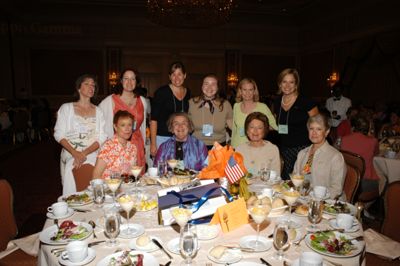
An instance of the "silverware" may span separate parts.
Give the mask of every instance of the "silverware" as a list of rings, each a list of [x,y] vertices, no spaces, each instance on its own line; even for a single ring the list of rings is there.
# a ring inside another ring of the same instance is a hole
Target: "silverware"
[[[92,210],[86,209],[73,209],[77,212],[81,212],[85,213],[88,212],[92,212]]]
[[[305,233],[300,239],[292,243],[297,246],[300,245],[301,241],[307,236],[307,233]]]
[[[160,243],[155,239],[153,238],[151,239],[153,243],[159,247],[172,261],[173,258]]]
[[[252,248],[240,247],[236,246],[224,245],[223,245],[223,247],[225,247],[229,249],[235,249],[240,250],[246,252],[253,252],[256,250]]]
[[[261,263],[268,266],[271,266],[271,264],[267,262],[267,261],[262,258],[260,258]]]
[[[96,238],[97,238],[96,234],[95,233],[95,229],[96,225],[94,221],[90,220],[88,223],[92,226],[93,230],[93,237]]]

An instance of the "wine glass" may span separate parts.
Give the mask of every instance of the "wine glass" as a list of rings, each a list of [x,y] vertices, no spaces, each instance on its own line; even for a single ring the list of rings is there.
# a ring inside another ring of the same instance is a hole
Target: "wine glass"
[[[137,187],[139,179],[140,174],[142,170],[142,166],[132,166],[132,167],[131,171],[133,175],[135,178],[135,192],[137,195]]]
[[[118,190],[122,182],[121,176],[120,173],[112,173],[109,178],[105,180],[106,183],[109,189],[112,191],[113,195],[113,201],[115,205],[115,203],[116,191]]]
[[[175,220],[178,225],[179,225],[181,229],[186,225],[191,218],[192,212],[190,209],[182,208],[174,208],[170,210],[171,214]]]
[[[317,198],[312,198],[309,203],[308,214],[308,219],[312,224],[306,229],[309,231],[314,231],[318,230],[318,227],[315,225],[320,222],[322,218],[322,213],[324,206],[324,204],[322,200]]]
[[[291,189],[284,191],[283,192],[283,196],[285,200],[289,205],[290,211],[291,214],[292,212],[292,206],[297,200],[300,196],[300,193],[292,188]]]
[[[101,207],[105,200],[104,181],[101,179],[95,179],[91,181],[91,183],[93,194],[93,198],[95,203],[97,207]]]
[[[256,250],[261,250],[265,249],[264,243],[259,241],[259,235],[260,225],[267,217],[269,213],[269,212],[266,207],[266,205],[261,203],[257,201],[255,204],[249,206],[248,210],[252,218],[256,224],[257,226],[257,236],[255,241],[252,240],[248,245],[252,248]]]
[[[158,169],[159,177],[163,177],[167,172],[167,169],[166,171],[167,166],[166,162],[160,161],[158,163]]]
[[[277,253],[275,253],[274,258],[278,260],[282,260],[285,258],[284,254],[284,250],[290,245],[288,231],[288,222],[286,221],[282,221],[277,224],[276,224],[273,235],[273,242],[274,246],[277,250]]]
[[[104,214],[105,220],[105,233],[106,235],[109,239],[106,244],[110,247],[116,246],[118,243],[116,239],[120,231],[120,219],[119,210],[114,206],[106,209]]]
[[[181,255],[185,258],[184,262],[183,260],[180,265],[196,265],[192,260],[192,259],[196,254],[198,250],[198,241],[196,229],[196,226],[191,224],[187,224],[182,227],[180,234],[180,239],[179,243],[180,251]]]
[[[169,159],[167,162],[168,164],[171,169],[172,172],[174,169],[178,164],[178,160],[174,159]]]
[[[304,175],[300,175],[300,174],[293,173],[291,176],[291,180],[297,191],[301,190],[300,189],[300,188],[304,182]]]
[[[128,194],[130,193],[126,193],[119,196],[118,201],[123,210],[126,212],[127,216],[127,228],[122,231],[125,235],[129,235],[135,231],[129,227],[130,217],[130,212],[133,208],[135,204],[135,201],[133,195]]]

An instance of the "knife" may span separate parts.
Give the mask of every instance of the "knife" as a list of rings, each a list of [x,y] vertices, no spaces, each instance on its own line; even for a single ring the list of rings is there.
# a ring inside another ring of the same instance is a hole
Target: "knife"
[[[165,249],[156,239],[153,238],[151,239],[153,243],[161,249],[172,261],[173,258]]]
[[[269,266],[271,266],[271,264],[267,262],[267,261],[262,258],[260,258],[260,260],[262,263],[263,264]]]

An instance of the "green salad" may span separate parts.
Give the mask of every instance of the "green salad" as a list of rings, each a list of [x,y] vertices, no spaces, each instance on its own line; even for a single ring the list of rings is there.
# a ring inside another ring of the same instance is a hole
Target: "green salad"
[[[312,234],[310,237],[311,242],[311,246],[316,250],[325,253],[330,253],[338,255],[351,255],[352,251],[356,249],[356,246],[352,244],[351,240],[347,239],[344,235],[337,236],[334,231],[326,231],[328,232],[323,232]]]

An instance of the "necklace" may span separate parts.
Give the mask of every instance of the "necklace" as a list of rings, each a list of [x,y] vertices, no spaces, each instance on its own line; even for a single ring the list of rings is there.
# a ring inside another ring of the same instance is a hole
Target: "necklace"
[[[284,96],[282,96],[281,103],[282,105],[287,106],[293,103],[297,96],[294,96],[292,99],[291,97],[287,103],[284,102]]]

